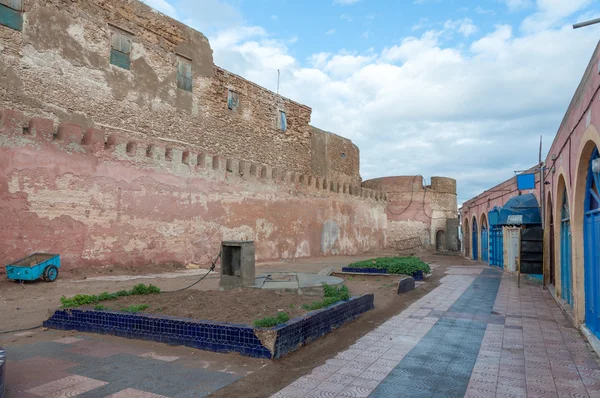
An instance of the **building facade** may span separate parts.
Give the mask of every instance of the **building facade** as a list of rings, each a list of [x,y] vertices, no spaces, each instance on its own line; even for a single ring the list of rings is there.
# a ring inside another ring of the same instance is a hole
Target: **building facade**
[[[572,99],[544,162],[543,193],[540,198],[539,175],[536,181],[536,188],[532,191],[543,204],[544,250],[544,282],[563,306],[568,311],[595,348],[599,349],[600,323],[598,313],[600,294],[600,162],[599,150],[600,146],[600,46],[597,46],[579,85]],[[463,204],[461,211],[462,224],[466,255],[473,258],[472,231],[473,220],[483,221],[487,210],[495,204],[501,205],[512,195],[516,195],[516,181],[512,179]]]

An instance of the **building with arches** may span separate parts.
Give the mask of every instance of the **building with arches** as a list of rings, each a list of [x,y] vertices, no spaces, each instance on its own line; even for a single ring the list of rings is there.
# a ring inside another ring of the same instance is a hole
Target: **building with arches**
[[[475,233],[475,228],[471,228],[471,234],[467,233],[474,220],[480,220],[497,206],[501,207],[512,197],[525,193],[533,193],[539,201],[543,200],[542,218],[544,231],[543,282],[567,312],[571,314],[572,320],[583,332],[596,350],[600,347],[600,97],[600,43],[594,51],[583,77],[573,97],[545,159],[543,177],[543,190],[540,190],[540,174],[536,174],[535,189],[521,192],[517,189],[516,178],[512,178],[465,202],[459,211],[462,222],[464,255],[468,257],[484,260],[476,255],[486,248],[481,241],[486,239],[482,227]],[[537,165],[532,170],[539,169]]]

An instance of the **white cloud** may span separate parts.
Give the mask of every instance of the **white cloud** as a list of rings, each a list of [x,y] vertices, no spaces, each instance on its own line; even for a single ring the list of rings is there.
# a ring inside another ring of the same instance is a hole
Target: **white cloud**
[[[537,12],[527,18],[522,22],[521,27],[523,30],[528,32],[539,31],[551,28],[560,23],[565,19],[586,8],[593,0],[536,0]]]
[[[531,6],[532,4],[532,0],[503,0],[506,4],[510,11],[518,11],[526,8]],[[569,1],[571,0],[567,0],[565,1]]]
[[[465,18],[461,20],[450,20],[446,21],[444,25],[444,29],[449,30],[455,30],[462,34],[464,37],[468,37],[472,35],[477,32],[478,28],[474,25],[472,20],[468,18]]]
[[[485,9],[478,5],[479,6],[475,7],[474,11],[479,14],[486,15],[486,14],[493,15],[495,14],[495,11],[491,9]]]
[[[341,16],[340,14],[340,19],[345,20],[348,22],[352,22],[353,20],[351,16],[347,14],[342,14]]]
[[[177,13],[175,7],[174,7],[169,3],[165,0],[143,0],[141,1],[145,3],[151,7],[173,18],[177,18]]]
[[[336,30],[334,29],[330,29],[324,34],[328,35],[332,35],[335,34]]]

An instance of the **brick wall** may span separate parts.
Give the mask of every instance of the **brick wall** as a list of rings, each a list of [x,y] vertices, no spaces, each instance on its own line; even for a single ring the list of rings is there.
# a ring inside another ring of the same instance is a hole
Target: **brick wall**
[[[0,251],[8,262],[39,250],[60,253],[66,267],[72,267],[112,263],[137,265],[170,261],[205,263],[218,252],[220,240],[254,239],[258,260],[337,254],[349,255],[384,248],[387,225],[383,192],[323,180],[318,177],[233,158],[207,154],[183,145],[155,140],[134,140],[125,136],[74,124],[55,125],[52,120],[40,118],[27,119],[21,112],[0,111],[0,217],[8,221],[0,232]]]

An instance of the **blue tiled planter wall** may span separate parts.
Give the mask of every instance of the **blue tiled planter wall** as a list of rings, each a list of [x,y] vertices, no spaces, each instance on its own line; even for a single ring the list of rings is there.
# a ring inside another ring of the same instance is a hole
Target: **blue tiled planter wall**
[[[378,268],[360,268],[346,267],[342,267],[342,272],[362,273],[369,274],[387,274],[387,269],[383,268],[384,269]]]
[[[276,331],[274,350],[264,347],[251,326],[193,320],[143,314],[129,314],[118,312],[73,310],[58,310],[44,323],[45,327],[66,330],[116,335],[122,337],[156,341],[176,345],[183,345],[203,350],[219,352],[236,352],[247,356],[277,359],[322,336],[374,307],[372,294],[350,299],[327,308],[311,312],[302,317],[295,318],[272,329]]]

